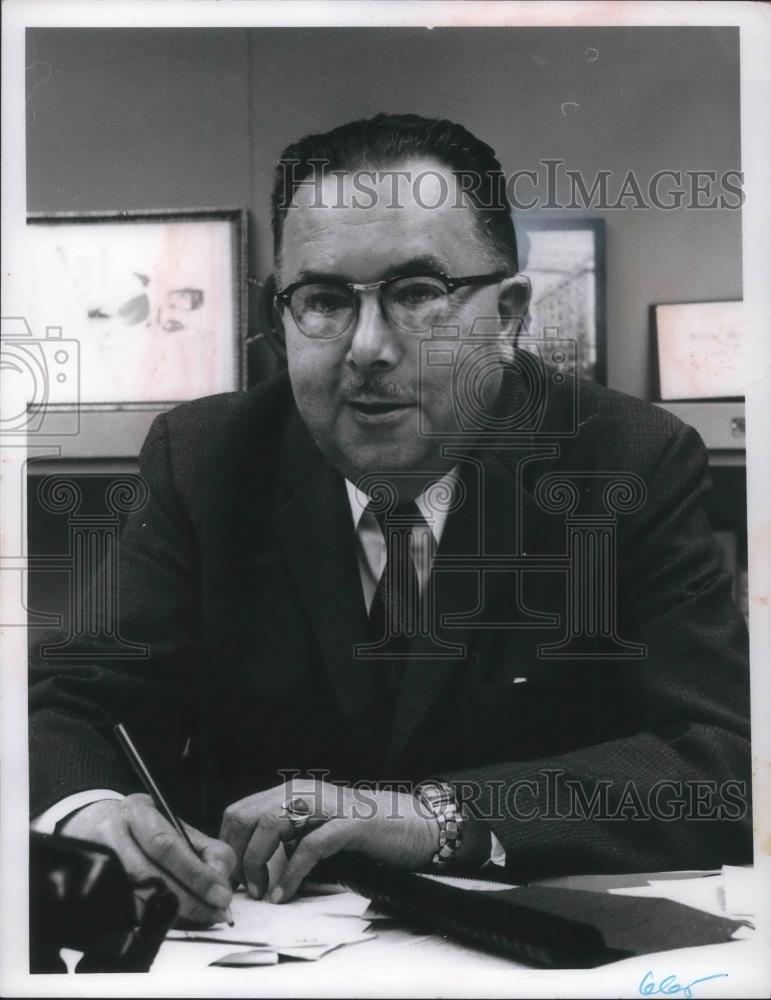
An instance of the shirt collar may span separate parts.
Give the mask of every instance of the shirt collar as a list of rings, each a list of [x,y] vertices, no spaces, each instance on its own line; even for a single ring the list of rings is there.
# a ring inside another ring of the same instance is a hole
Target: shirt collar
[[[458,467],[456,464],[445,476],[431,484],[415,499],[417,507],[429,525],[437,545],[441,540],[448,513],[453,503],[458,475]],[[358,531],[361,518],[370,500],[368,495],[346,479],[345,483],[354,525],[354,529]]]

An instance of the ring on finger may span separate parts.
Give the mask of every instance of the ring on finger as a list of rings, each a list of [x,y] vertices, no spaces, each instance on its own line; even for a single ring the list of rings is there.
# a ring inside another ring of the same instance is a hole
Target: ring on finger
[[[282,810],[291,824],[294,832],[299,834],[308,823],[311,815],[311,807],[309,803],[300,797],[294,797],[283,803]]]

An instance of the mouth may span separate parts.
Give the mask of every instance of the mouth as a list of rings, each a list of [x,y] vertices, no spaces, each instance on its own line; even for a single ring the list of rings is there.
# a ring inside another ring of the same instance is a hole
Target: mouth
[[[362,399],[358,400],[348,400],[346,405],[351,409],[358,419],[368,423],[377,422],[387,422],[394,421],[399,419],[415,408],[416,403],[387,399],[379,400]]]

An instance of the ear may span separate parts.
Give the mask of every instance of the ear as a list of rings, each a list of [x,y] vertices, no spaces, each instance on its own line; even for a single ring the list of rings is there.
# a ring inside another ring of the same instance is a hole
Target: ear
[[[531,285],[529,280],[524,274],[517,274],[500,282],[498,308],[503,330],[509,337],[513,344],[523,327],[531,295]]]

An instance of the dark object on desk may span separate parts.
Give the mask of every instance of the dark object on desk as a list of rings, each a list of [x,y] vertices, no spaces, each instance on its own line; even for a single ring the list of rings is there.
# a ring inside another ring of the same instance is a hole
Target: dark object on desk
[[[149,970],[166,933],[177,914],[179,900],[158,878],[132,883],[112,850],[102,845],[60,836],[50,836],[33,832],[30,836],[30,972],[35,973],[67,972],[59,953],[62,947],[84,952],[76,972],[145,972]]]
[[[612,895],[602,892],[534,886],[494,891],[466,890],[350,856],[332,861],[330,871],[342,883],[372,900],[375,905],[404,918],[418,922],[470,944],[536,966],[551,968],[590,968],[637,955],[666,950],[730,941],[733,932],[748,922],[719,917],[669,900]]]

